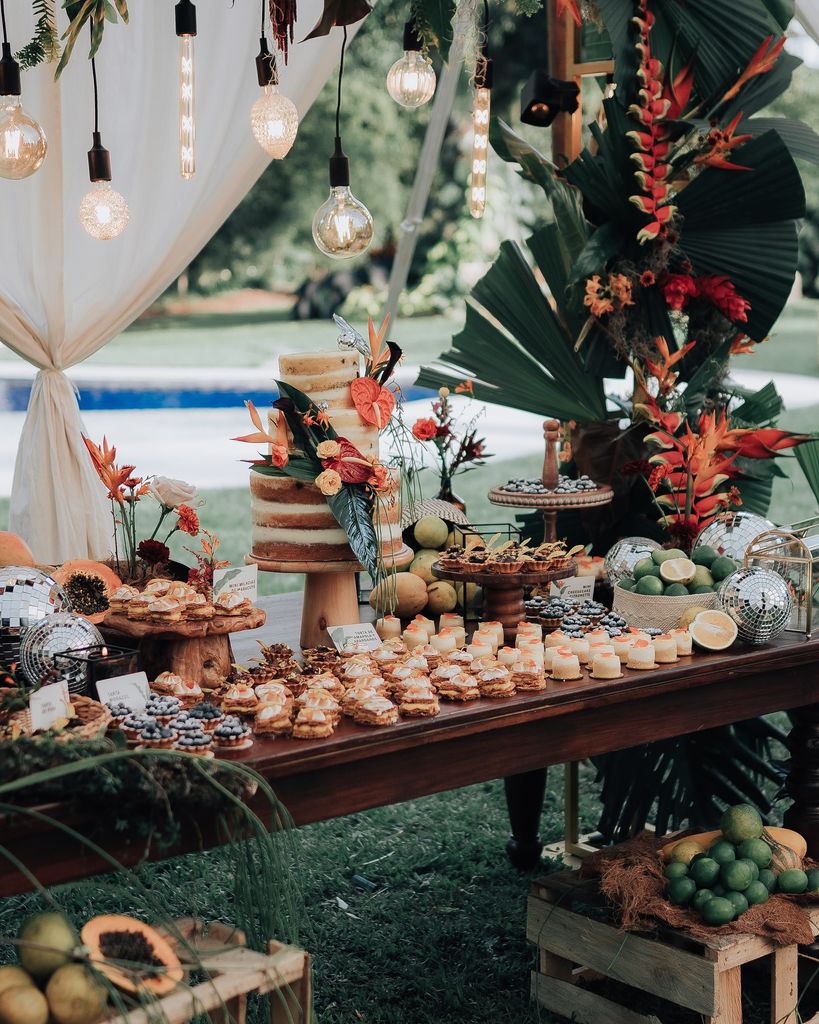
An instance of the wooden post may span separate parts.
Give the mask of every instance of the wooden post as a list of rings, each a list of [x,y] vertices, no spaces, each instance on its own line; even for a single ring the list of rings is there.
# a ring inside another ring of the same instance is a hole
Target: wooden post
[[[555,0],[549,0],[547,6],[548,22],[549,72],[552,77],[562,80],[575,82],[580,89],[582,80],[578,65],[579,33],[567,9],[558,19]],[[553,159],[559,167],[571,162],[580,152],[582,135],[582,101],[574,114],[559,113],[551,127]]]

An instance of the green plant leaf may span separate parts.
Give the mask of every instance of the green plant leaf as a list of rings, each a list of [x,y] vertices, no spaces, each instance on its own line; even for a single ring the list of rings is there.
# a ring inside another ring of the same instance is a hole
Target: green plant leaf
[[[735,408],[732,414],[732,419],[752,427],[773,425],[783,411],[784,405],[782,398],[777,391],[774,381],[770,381],[762,388],[747,397],[741,405]]]
[[[413,9],[428,41],[437,48],[442,58],[446,63],[449,59],[449,53],[453,39],[453,27],[452,23],[456,8],[455,0],[416,0]]]
[[[370,574],[374,581],[379,577],[378,554],[378,544],[372,518],[372,503],[362,485],[344,485],[336,495],[327,497],[327,502],[334,516],[347,535],[351,549],[359,561]]]
[[[570,282],[575,283],[594,274],[602,273],[608,260],[622,249],[625,240],[621,227],[613,222],[609,222],[596,229],[590,237],[575,262]]]
[[[819,504],[819,440],[803,443],[795,449],[796,458],[814,496]]]

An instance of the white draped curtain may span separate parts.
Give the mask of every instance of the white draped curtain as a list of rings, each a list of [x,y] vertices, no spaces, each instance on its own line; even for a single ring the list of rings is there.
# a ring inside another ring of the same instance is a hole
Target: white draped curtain
[[[254,59],[259,47],[260,3],[254,0],[199,0],[196,48],[197,118],[197,174],[188,182],[179,177],[177,147],[177,44],[172,0],[133,0],[130,24],[108,24],[97,60],[102,141],[112,154],[113,186],[127,198],[131,220],[124,234],[112,241],[93,241],[79,225],[78,207],[89,185],[86,153],[91,144],[93,105],[87,31],[78,43],[69,66],[56,84],[52,64],[23,73],[23,107],[45,127],[49,147],[45,163],[33,177],[22,181],[0,180],[0,340],[37,368],[16,461],[9,527],[26,539],[39,562],[57,563],[70,557],[105,557],[111,550],[111,520],[107,500],[84,448],[78,399],[64,371],[94,353],[136,319],[184,269],[233,210],[269,163],[249,131],[249,109],[258,95]],[[336,29],[329,36],[294,45],[286,69],[280,60],[281,87],[304,115],[338,61],[342,34]],[[31,4],[23,1],[6,5],[13,48],[23,46],[32,33]],[[308,34],[321,12],[322,0],[300,0],[296,39]]]
[[[795,13],[798,20],[807,33],[819,44],[819,0],[797,0],[795,7]]]

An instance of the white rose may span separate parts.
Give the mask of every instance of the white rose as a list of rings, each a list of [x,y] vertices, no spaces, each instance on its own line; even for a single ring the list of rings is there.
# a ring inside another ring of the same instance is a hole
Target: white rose
[[[181,480],[165,477],[156,477],[150,483],[150,493],[163,506],[174,509],[183,504],[191,504],[197,493],[196,487]]]

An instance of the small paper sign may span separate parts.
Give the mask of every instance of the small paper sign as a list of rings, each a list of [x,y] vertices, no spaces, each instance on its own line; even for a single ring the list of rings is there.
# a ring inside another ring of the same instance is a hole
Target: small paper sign
[[[334,644],[339,652],[343,651],[348,645],[364,645],[371,650],[377,648],[382,642],[372,623],[357,623],[348,625],[329,627],[328,632]]]
[[[550,586],[550,597],[566,597],[578,601],[591,601],[593,598],[595,578],[591,576],[586,577],[571,577],[563,580],[553,581]]]
[[[213,576],[213,598],[216,599],[220,594],[234,593],[248,599],[255,605],[257,597],[258,568],[256,564],[245,566],[232,566],[215,570]]]
[[[67,719],[71,716],[70,705],[70,696],[67,684],[64,680],[41,687],[30,695],[29,706],[32,732],[48,729],[58,721]]]
[[[133,712],[140,712],[145,708],[150,692],[148,680],[145,672],[136,672],[128,674],[97,681],[96,686],[99,700],[109,707],[119,704],[124,704]]]

